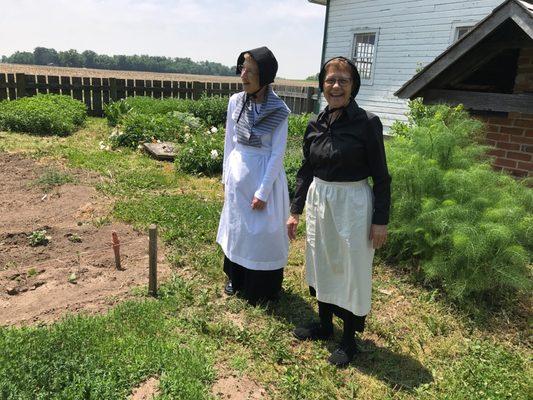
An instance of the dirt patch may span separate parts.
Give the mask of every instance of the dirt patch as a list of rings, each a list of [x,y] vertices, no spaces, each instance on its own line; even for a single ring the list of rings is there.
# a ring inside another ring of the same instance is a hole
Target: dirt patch
[[[225,312],[223,315],[225,320],[229,321],[230,322],[238,328],[242,330],[243,328],[244,330],[245,322],[245,317],[243,312],[240,312],[237,314],[229,312]]]
[[[137,388],[133,392],[129,398],[129,400],[150,400],[155,398],[159,393],[158,387],[159,385],[159,380],[152,377],[143,383]]]
[[[262,387],[247,376],[234,373],[225,372],[220,374],[212,388],[212,394],[216,399],[233,400],[263,400],[268,398],[266,391]]]
[[[147,284],[148,248],[148,235],[137,232],[130,226],[122,223],[110,222],[109,213],[112,207],[112,201],[99,193],[86,183],[95,177],[80,171],[70,171],[79,184],[64,184],[45,191],[34,182],[50,168],[18,154],[0,153],[0,277],[0,325],[23,325],[56,320],[66,313],[82,311],[99,312],[107,309],[119,300],[129,296],[133,287]],[[117,231],[121,246],[121,258],[122,270],[116,270],[111,242],[112,231]],[[164,262],[163,249],[160,250],[158,265],[161,279],[169,274],[169,267]]]

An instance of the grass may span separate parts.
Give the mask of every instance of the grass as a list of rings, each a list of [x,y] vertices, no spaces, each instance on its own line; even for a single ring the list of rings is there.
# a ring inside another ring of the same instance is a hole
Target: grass
[[[66,138],[37,138],[32,136],[2,133],[4,151],[22,151],[35,158],[59,160],[68,166],[100,173],[99,189],[114,199],[113,217],[145,230],[150,223],[157,223],[163,240],[169,245],[175,276],[162,286],[159,300],[148,300],[145,290],[136,290],[137,300],[124,303],[102,316],[72,316],[48,327],[0,328],[0,399],[75,399],[82,398],[115,399],[126,398],[133,388],[151,376],[160,378],[161,399],[207,399],[218,370],[230,371],[239,376],[245,374],[266,390],[269,398],[282,399],[528,399],[532,391],[531,351],[527,331],[527,306],[521,306],[509,319],[499,310],[480,309],[475,316],[457,308],[444,297],[438,289],[421,287],[405,272],[398,268],[377,263],[374,276],[373,309],[361,342],[362,351],[349,368],[337,370],[325,361],[335,342],[296,343],[289,333],[294,326],[317,316],[315,302],[308,294],[303,278],[304,242],[302,229],[292,246],[284,283],[284,293],[279,303],[252,307],[238,298],[227,298],[222,295],[221,253],[214,242],[222,200],[220,183],[217,178],[195,178],[177,173],[165,163],[155,161],[135,151],[106,152],[99,149],[98,144],[108,133],[104,120],[90,119],[84,129]],[[289,152],[299,152],[299,142],[291,140]],[[341,327],[336,325],[337,339]]]
[[[191,303],[190,288],[182,281],[175,280],[170,285],[173,290],[163,291],[159,301],[146,300],[121,304],[106,316],[99,317],[73,316],[46,328],[0,329],[0,396],[4,399],[116,399],[128,397],[132,385],[140,383],[150,376],[159,376],[163,399],[208,399],[208,386],[213,380],[213,369],[207,349],[214,346],[213,341],[206,337],[194,333],[194,322],[175,316]],[[176,333],[181,329],[188,330],[186,335]]]

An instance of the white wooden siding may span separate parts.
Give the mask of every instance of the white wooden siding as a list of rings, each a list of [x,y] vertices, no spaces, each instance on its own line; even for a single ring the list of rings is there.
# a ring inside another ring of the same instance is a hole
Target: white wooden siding
[[[347,57],[351,56],[354,33],[365,29],[374,30],[379,27],[379,36],[376,45],[376,54],[374,74],[372,84],[362,86],[356,99],[360,106],[378,115],[387,129],[396,120],[405,120],[406,102],[395,97],[394,92],[413,76],[418,68],[429,63],[450,45],[451,32],[461,23],[470,24],[474,21],[478,22],[492,12],[504,0],[479,0],[475,1],[441,0],[437,1],[421,0],[404,1],[400,0],[330,0],[329,20],[325,55],[326,59],[341,55]]]

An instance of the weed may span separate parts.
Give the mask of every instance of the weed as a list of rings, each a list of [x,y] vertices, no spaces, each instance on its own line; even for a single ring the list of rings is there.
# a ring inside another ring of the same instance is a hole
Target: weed
[[[34,247],[39,246],[44,246],[48,244],[50,242],[51,238],[50,236],[47,236],[47,231],[45,230],[36,230],[31,233],[28,237],[29,242],[30,246]]]
[[[11,260],[9,261],[8,261],[2,266],[1,270],[5,270],[14,269],[18,267],[18,265],[15,261]]]
[[[36,276],[38,273],[38,272],[35,268],[31,268],[27,271],[27,275],[28,279],[30,277]]]
[[[47,191],[56,186],[60,186],[68,183],[72,183],[76,180],[69,174],[58,170],[52,169],[48,169],[36,180],[36,184],[42,187]]]
[[[110,216],[101,216],[91,220],[91,222],[96,228],[100,228],[107,225],[110,225],[112,221],[111,220]]]
[[[68,234],[67,237],[68,240],[73,243],[80,243],[82,242],[82,238],[78,235],[74,233],[75,234]]]

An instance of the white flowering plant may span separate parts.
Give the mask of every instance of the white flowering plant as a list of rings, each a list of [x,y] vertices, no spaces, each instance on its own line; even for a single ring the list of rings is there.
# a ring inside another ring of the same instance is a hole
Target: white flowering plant
[[[192,134],[188,135],[181,147],[175,162],[178,170],[188,173],[208,175],[209,176],[217,174],[222,171],[224,142],[225,132],[223,128],[211,127]]]
[[[168,141],[178,143],[186,142],[186,138],[200,130],[206,129],[202,124],[201,120],[188,113],[183,113],[174,111],[161,115],[151,115],[132,112],[123,117],[120,124],[114,127],[107,141],[102,149],[107,149],[106,145],[112,148],[121,147],[139,148],[142,143],[147,142]]]

